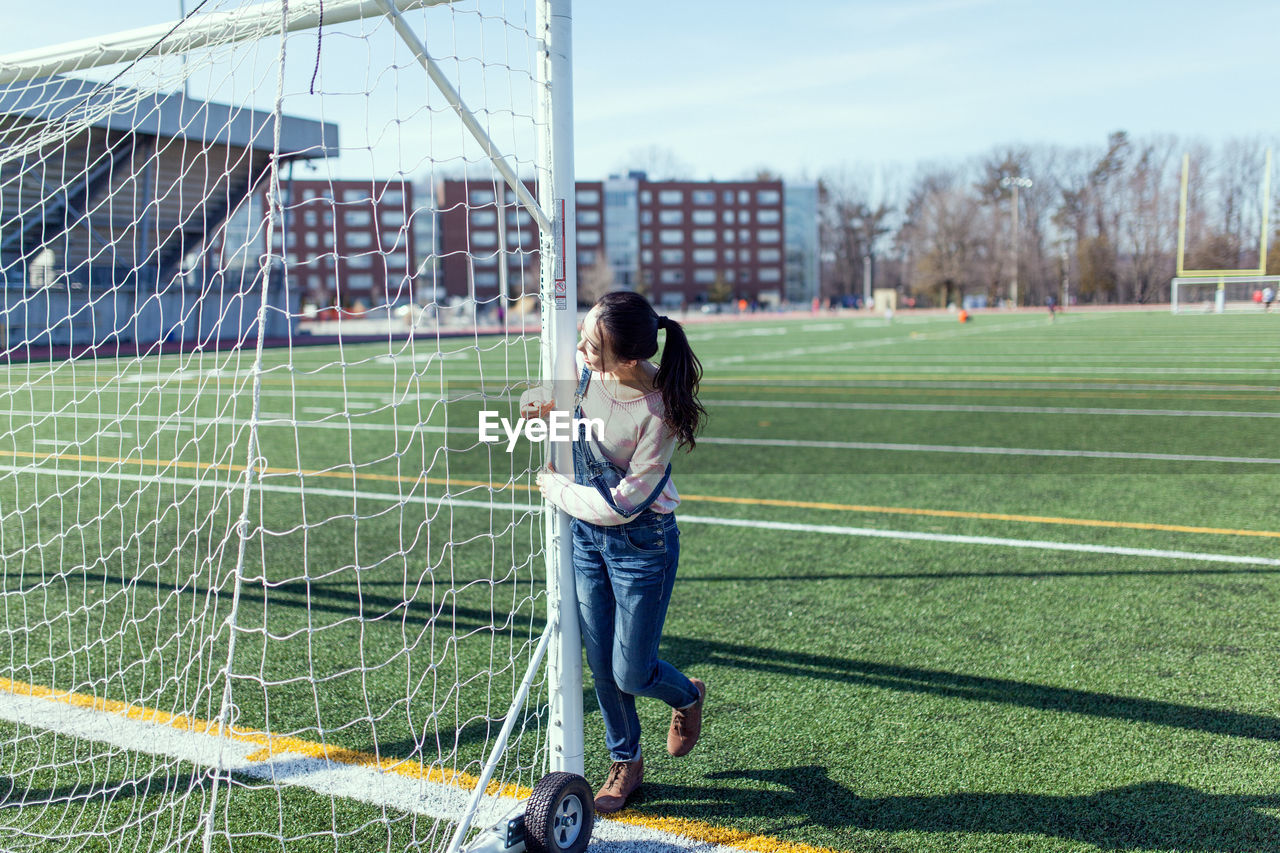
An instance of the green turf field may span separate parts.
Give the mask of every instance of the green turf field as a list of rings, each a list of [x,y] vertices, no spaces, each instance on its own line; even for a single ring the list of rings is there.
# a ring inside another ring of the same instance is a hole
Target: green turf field
[[[1280,850],[1280,699],[1275,671],[1280,619],[1280,316],[1085,313],[982,315],[964,326],[947,316],[753,318],[688,327],[704,366],[709,425],[695,452],[675,459],[683,553],[663,655],[709,685],[705,740],[683,760],[664,754],[667,708],[644,702],[646,785],[634,809],[841,851]],[[1,677],[213,719],[220,710],[231,638],[230,689],[237,725],[473,773],[502,718],[545,614],[542,524],[528,487],[541,452],[522,442],[513,454],[475,441],[478,410],[503,409],[537,371],[536,340],[489,337],[401,343],[266,351],[260,401],[262,488],[248,491],[243,561],[238,558],[252,407],[252,353],[0,367],[0,551],[3,555]],[[145,849],[151,836],[194,834],[209,793],[206,774],[190,766],[0,723],[3,831],[74,838],[46,849]],[[221,795],[214,848],[242,850],[431,849],[446,830],[394,810],[244,780]],[[504,777],[527,784],[540,773],[541,729],[531,724]],[[598,714],[587,692],[587,777],[596,783],[607,769]]]

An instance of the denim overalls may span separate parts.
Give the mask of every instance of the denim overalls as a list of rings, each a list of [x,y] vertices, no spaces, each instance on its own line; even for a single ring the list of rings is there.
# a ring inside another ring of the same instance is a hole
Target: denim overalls
[[[699,694],[693,683],[673,666],[658,658],[658,647],[677,568],[679,553],[679,533],[674,514],[660,514],[647,509],[669,480],[669,465],[660,485],[637,507],[632,520],[617,526],[597,525],[574,518],[572,522],[573,556],[582,639],[606,730],[606,745],[613,761],[633,761],[640,757],[640,724],[635,708],[635,696],[655,697],[678,709],[698,701]],[[608,491],[626,474],[594,450],[584,435],[576,435],[573,448],[575,483],[596,487],[614,509],[618,509]],[[585,368],[577,390],[574,417],[582,418],[581,405],[591,373]]]

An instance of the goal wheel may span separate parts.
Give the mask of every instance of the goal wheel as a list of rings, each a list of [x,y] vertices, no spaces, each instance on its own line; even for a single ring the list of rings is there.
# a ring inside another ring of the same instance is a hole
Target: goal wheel
[[[527,802],[524,821],[526,850],[530,853],[584,853],[591,837],[594,820],[594,804],[592,791],[583,777],[568,772],[553,772],[543,777],[537,784]]]

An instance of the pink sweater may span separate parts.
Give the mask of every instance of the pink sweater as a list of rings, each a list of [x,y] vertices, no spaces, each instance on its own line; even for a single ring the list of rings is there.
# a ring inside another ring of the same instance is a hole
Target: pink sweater
[[[599,373],[593,373],[582,405],[584,418],[600,418],[604,424],[604,433],[597,446],[608,460],[626,470],[626,475],[612,491],[612,497],[619,507],[629,510],[644,500],[660,482],[676,448],[676,437],[663,420],[663,405],[660,393],[656,391],[634,400],[616,400],[606,389]],[[577,519],[603,526],[619,525],[634,519],[623,517],[611,507],[593,486],[575,484],[571,478],[555,471],[546,477],[545,493],[548,501]],[[663,490],[650,507],[655,513],[671,513],[681,501],[673,481],[669,478]]]

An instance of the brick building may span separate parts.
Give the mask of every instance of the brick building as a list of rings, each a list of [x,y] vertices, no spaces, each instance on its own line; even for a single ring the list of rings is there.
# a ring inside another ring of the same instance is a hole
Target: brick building
[[[292,287],[301,288],[307,302],[319,306],[363,307],[405,303],[417,298],[415,230],[414,216],[431,216],[430,204],[416,212],[412,182],[401,180],[318,180],[296,179],[284,181],[281,189],[284,214],[285,249]]]
[[[644,289],[655,303],[669,307],[738,297],[768,303],[784,300],[806,301],[816,294],[817,280],[805,258],[816,255],[816,221],[786,223],[789,210],[807,214],[807,207],[794,204],[781,181],[696,182],[692,181],[649,181],[641,172],[600,181],[579,181],[576,186],[579,291],[584,295],[616,287]],[[441,284],[449,296],[469,296],[486,303],[505,293],[537,292],[539,243],[537,229],[506,187],[496,182],[442,181],[437,188],[437,238]]]

